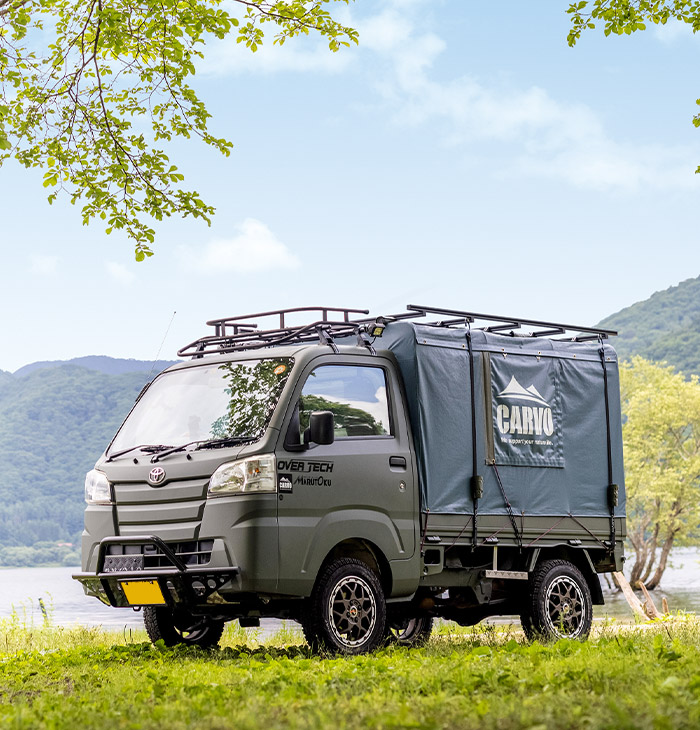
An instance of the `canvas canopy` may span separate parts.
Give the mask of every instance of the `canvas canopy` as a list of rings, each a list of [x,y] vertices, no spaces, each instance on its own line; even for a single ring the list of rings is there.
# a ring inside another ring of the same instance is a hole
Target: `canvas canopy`
[[[505,514],[507,510],[496,476],[496,468],[515,514],[553,516],[610,516],[604,373],[599,342],[567,342],[541,338],[504,336],[476,330],[471,333],[474,368],[477,473],[484,477],[484,490],[477,509],[483,514]],[[473,474],[473,455],[469,349],[465,330],[399,321],[388,324],[379,343],[395,354],[405,382],[411,423],[417,452],[423,511],[470,514],[473,510],[470,480]],[[624,517],[625,507],[618,364],[615,350],[608,344],[603,345],[608,382],[612,482],[619,485],[619,502],[614,514]]]

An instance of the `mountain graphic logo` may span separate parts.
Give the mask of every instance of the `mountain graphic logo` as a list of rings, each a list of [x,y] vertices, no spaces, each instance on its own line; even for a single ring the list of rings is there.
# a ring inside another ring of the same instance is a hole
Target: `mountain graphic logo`
[[[506,387],[497,395],[501,398],[508,400],[523,400],[535,403],[549,408],[549,404],[533,385],[525,389],[513,375],[510,381]]]

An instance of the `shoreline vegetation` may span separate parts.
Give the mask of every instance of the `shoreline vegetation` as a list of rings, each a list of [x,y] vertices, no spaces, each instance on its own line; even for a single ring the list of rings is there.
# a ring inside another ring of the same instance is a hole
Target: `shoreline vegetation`
[[[663,620],[622,626],[611,620],[596,627],[589,641],[528,642],[515,627],[484,625],[466,628],[441,623],[427,647],[408,649],[391,645],[367,656],[347,658],[312,656],[299,631],[286,625],[273,636],[229,624],[219,650],[209,651],[149,645],[143,631],[106,632],[95,628],[64,628],[51,625],[50,615],[40,624],[24,624],[17,614],[0,622],[0,726],[30,728],[231,728],[531,728],[679,728],[700,726],[700,620],[692,614],[677,614]]]
[[[37,543],[31,546],[12,546],[0,547],[0,570],[5,568],[66,567],[81,566],[80,546],[69,543],[58,544],[46,541]]]

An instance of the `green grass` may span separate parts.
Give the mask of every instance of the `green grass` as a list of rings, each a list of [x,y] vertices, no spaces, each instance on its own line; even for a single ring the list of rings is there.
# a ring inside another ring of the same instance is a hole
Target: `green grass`
[[[461,629],[445,623],[427,647],[418,649],[386,648],[370,656],[349,658],[311,656],[298,631],[289,627],[267,640],[255,631],[231,628],[225,633],[222,650],[210,652],[150,646],[142,632],[111,634],[95,629],[63,629],[49,625],[25,626],[17,617],[0,623],[0,728],[99,728],[105,730],[120,728],[266,728],[542,728],[679,728],[700,726],[700,621],[683,615],[671,621],[634,627],[602,626],[588,642],[561,641],[553,644],[528,643],[514,627]]]

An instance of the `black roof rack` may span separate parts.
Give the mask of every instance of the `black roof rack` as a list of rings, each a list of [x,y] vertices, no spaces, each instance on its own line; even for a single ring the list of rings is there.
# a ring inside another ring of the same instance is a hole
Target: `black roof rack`
[[[178,350],[178,357],[201,357],[206,354],[222,354],[240,350],[260,349],[277,345],[319,341],[325,344],[332,344],[333,337],[357,334],[365,320],[357,321],[350,318],[351,314],[367,315],[370,311],[357,309],[330,307],[298,307],[218,319],[210,320],[205,323],[214,328],[216,334],[200,338]],[[317,312],[318,319],[303,325],[287,325],[287,315],[301,312]],[[279,327],[259,329],[255,320],[274,316],[279,317]],[[336,319],[330,319],[330,313],[341,315]]]
[[[407,305],[407,311],[399,314],[351,319],[351,315],[368,315],[369,310],[329,307],[299,307],[211,320],[206,323],[215,329],[215,334],[197,339],[179,350],[177,356],[199,358],[207,354],[222,354],[238,351],[259,349],[286,344],[299,344],[307,342],[319,342],[330,346],[337,351],[334,338],[356,335],[359,344],[374,352],[372,345],[374,335],[392,321],[414,319],[431,315],[441,315],[449,318],[425,324],[437,327],[455,327],[478,322],[492,322],[477,328],[490,332],[504,332],[513,336],[536,337],[546,337],[576,333],[572,336],[560,338],[575,341],[583,341],[617,335],[616,331],[598,328],[583,327],[528,319],[505,317],[457,310],[414,305]],[[287,315],[302,312],[316,313],[317,319],[302,325],[288,325]],[[260,329],[254,320],[279,316],[278,327]],[[515,333],[521,327],[529,327],[532,331],[525,333]],[[340,316],[331,320],[331,314]]]
[[[515,317],[508,317],[465,311],[408,304],[407,309],[423,316],[430,314],[435,314],[454,318],[426,324],[436,326],[451,327],[483,321],[495,323],[476,328],[489,332],[504,332],[516,337],[515,331],[523,327],[536,328],[546,328],[532,331],[519,336],[534,337],[549,337],[557,335],[565,335],[569,331],[577,334],[560,338],[571,341],[583,341],[602,338],[606,339],[610,336],[617,336],[617,331],[599,328],[594,328]]]

